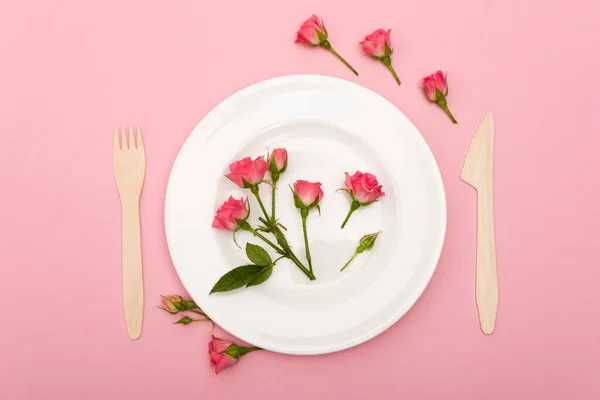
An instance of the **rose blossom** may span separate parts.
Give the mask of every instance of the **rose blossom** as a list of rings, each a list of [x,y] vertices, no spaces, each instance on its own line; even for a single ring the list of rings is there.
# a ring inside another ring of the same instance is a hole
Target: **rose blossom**
[[[320,182],[310,182],[303,180],[299,180],[294,183],[293,191],[295,203],[296,207],[301,209],[306,208],[313,208],[319,204],[322,199],[324,194]]]
[[[224,369],[233,366],[240,358],[234,358],[224,352],[234,343],[217,338],[213,335],[211,340],[208,345],[208,351],[210,359],[211,365],[215,367],[215,373],[217,374]]]
[[[443,109],[454,124],[458,123],[447,106],[446,96],[448,95],[448,89],[447,78],[442,71],[438,70],[433,74],[423,78],[421,86],[429,100],[438,104]]]
[[[387,30],[382,29],[378,29],[371,34],[366,36],[364,41],[360,42],[363,50],[366,54],[371,56],[379,60],[383,58],[392,54],[393,50],[390,37],[391,29]]]
[[[360,44],[362,47],[364,53],[374,58],[383,62],[391,72],[398,85],[402,84],[392,65],[391,57],[390,57],[393,52],[390,35],[391,35],[391,29],[386,30],[382,29],[378,29],[371,34],[366,36],[364,40]]]
[[[381,190],[382,186],[379,184],[375,175],[368,173],[363,173],[358,171],[352,176],[345,172],[345,185],[352,198],[363,206],[367,205],[375,201],[386,194]]]
[[[367,206],[385,195],[374,174],[364,173],[358,171],[352,176],[345,172],[345,188],[341,189],[349,193],[349,194],[352,199],[351,207],[346,217],[341,226],[341,230],[344,228],[353,212],[362,206]]]
[[[230,196],[228,200],[223,203],[222,205],[217,211],[213,221],[212,227],[219,229],[222,229],[234,231],[238,228],[238,221],[244,221],[248,216],[248,211],[246,203],[243,198],[238,200]]]
[[[247,188],[256,185],[262,181],[269,166],[262,155],[253,160],[250,157],[246,157],[241,160],[233,162],[229,166],[230,173],[225,176],[241,188]]]
[[[215,366],[215,373],[217,374],[224,369],[232,366],[238,362],[240,357],[252,351],[262,350],[261,348],[255,347],[244,347],[236,345],[235,343],[218,338],[212,335],[212,338],[208,345],[208,352],[211,364],[211,366]]]
[[[327,39],[327,31],[322,22],[317,16],[313,14],[310,18],[305,21],[297,32],[296,43],[303,43],[312,46],[318,46]]]

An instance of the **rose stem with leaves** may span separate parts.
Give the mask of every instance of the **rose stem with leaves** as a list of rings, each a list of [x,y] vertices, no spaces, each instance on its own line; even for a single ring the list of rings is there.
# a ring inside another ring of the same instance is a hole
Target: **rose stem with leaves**
[[[304,266],[297,258],[293,253],[284,250],[279,247],[273,243],[259,232],[253,228],[245,221],[239,225],[239,228],[250,232],[254,235],[262,240],[275,250],[278,253],[290,259],[310,280],[315,280],[313,273]]]

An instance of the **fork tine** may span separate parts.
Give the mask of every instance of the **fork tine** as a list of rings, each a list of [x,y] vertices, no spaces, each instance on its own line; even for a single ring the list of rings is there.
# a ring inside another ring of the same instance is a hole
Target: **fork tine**
[[[142,136],[139,125],[137,126],[136,127],[137,144],[136,148],[142,150],[144,149],[144,145],[143,141]]]
[[[133,128],[130,124],[128,131],[129,141],[129,149],[136,149],[136,140]]]
[[[127,133],[126,128],[127,127],[123,126],[121,128],[122,146],[123,151],[124,150],[129,149],[129,136]]]
[[[113,152],[119,151],[120,150],[119,135],[118,128],[116,127],[114,128],[113,143]]]

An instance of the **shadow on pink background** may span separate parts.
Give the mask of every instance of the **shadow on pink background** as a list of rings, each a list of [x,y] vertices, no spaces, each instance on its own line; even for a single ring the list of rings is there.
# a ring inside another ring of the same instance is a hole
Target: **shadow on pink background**
[[[564,2],[471,0],[412,2],[384,0],[366,5],[339,0],[291,2],[276,0],[232,1],[179,0],[174,2],[133,0],[95,2],[26,0],[0,3],[0,292],[4,300],[0,313],[0,399],[292,399],[600,399],[600,311],[598,249],[600,245],[600,142],[598,70],[600,66],[599,6],[590,0]],[[235,367],[215,377],[207,359],[207,325],[173,326],[171,316],[152,308],[162,294],[183,292],[167,252],[163,222],[164,191],[172,162],[191,129],[217,103],[240,88],[266,78],[293,73],[318,73],[355,81],[387,97],[414,122],[428,141],[442,170],[448,197],[448,234],[440,264],[424,295],[403,319],[379,337],[354,349],[325,356],[295,357],[265,352],[250,354]],[[137,343],[127,338],[121,304],[119,203],[111,167],[111,133],[114,125],[141,124],[146,138],[147,170],[142,206],[146,307],[144,333]],[[475,247],[475,192],[457,178],[476,123],[487,109],[496,115],[496,228],[500,299],[496,332],[489,338],[479,332],[474,295]],[[361,72],[357,78],[327,52],[293,45],[295,29],[313,12],[324,16],[332,44]],[[379,27],[392,29],[394,64],[404,84],[398,88],[383,65],[361,55],[357,42]],[[460,124],[452,126],[443,112],[425,100],[417,85],[420,78],[438,69],[447,70],[450,84],[449,104]]]

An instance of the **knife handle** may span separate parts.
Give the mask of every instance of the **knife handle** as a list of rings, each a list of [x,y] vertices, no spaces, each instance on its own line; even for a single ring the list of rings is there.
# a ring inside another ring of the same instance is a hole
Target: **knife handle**
[[[491,182],[478,189],[478,204],[477,255],[476,288],[476,297],[479,315],[481,330],[486,334],[490,334],[494,331],[498,302],[498,283],[496,265],[494,224],[493,189]]]

